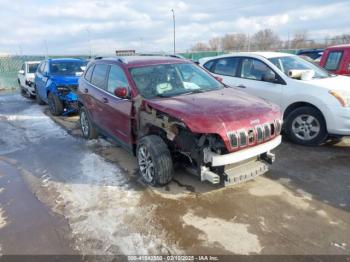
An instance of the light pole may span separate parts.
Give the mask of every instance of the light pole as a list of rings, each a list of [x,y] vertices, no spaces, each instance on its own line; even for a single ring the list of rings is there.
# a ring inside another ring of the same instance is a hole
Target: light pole
[[[175,13],[174,9],[171,9],[171,11],[173,14],[173,51],[175,55],[176,53],[176,41],[175,26]]]

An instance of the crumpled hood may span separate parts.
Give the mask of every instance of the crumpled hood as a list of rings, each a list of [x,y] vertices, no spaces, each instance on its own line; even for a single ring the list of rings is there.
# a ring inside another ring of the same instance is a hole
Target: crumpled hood
[[[184,95],[168,98],[164,98],[147,100],[147,103],[152,107],[184,122],[193,132],[202,133],[219,133],[238,130],[244,128],[249,128],[256,125],[274,121],[281,118],[281,114],[278,106],[261,99],[237,90],[236,88],[223,88],[225,89],[201,93]]]
[[[334,76],[336,77],[332,77],[320,79],[314,79],[307,81],[303,81],[304,83],[309,84],[313,86],[320,87],[329,90],[334,90],[341,91],[350,92],[350,77],[344,76]],[[300,81],[302,80],[298,80],[296,81]]]
[[[50,79],[53,82],[57,85],[78,85],[78,81],[80,77],[81,76],[51,76]]]

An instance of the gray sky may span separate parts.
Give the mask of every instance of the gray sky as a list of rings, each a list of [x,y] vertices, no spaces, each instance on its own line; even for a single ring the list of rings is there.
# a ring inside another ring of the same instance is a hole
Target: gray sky
[[[307,30],[310,38],[318,40],[338,34],[345,33],[350,33],[350,1],[296,0],[292,1],[234,0],[192,0],[184,1],[148,0],[140,1],[96,0],[92,1],[76,0],[34,0],[30,1],[18,0],[8,1],[0,0],[0,15],[1,19],[0,28],[0,53],[23,54],[43,54],[47,45],[49,54],[89,54],[91,46],[93,54],[105,55],[113,53],[115,49],[135,49],[139,51],[172,51],[173,38],[171,9],[175,8],[177,25],[177,51],[185,51],[198,41],[207,42],[210,38],[228,33],[236,33],[240,32],[252,34],[261,29],[270,28],[286,40],[288,33],[292,36],[296,31]]]

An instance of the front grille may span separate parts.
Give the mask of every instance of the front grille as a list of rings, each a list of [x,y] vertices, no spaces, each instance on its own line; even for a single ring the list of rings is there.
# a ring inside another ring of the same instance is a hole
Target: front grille
[[[227,134],[232,148],[244,147],[248,145],[248,144],[251,145],[255,143],[261,143],[270,139],[271,138],[276,136],[280,134],[282,125],[282,121],[281,120],[277,120],[274,122],[270,123],[266,123],[262,125],[255,126],[255,128],[251,128],[247,130],[245,129],[238,130],[237,132],[228,132]]]

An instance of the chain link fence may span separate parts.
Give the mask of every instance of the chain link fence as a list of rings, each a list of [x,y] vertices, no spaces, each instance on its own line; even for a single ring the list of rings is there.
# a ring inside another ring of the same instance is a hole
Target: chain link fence
[[[25,61],[39,61],[44,59],[44,57],[42,56],[1,56],[0,59],[0,89],[13,89],[18,87],[17,76],[18,72]]]

